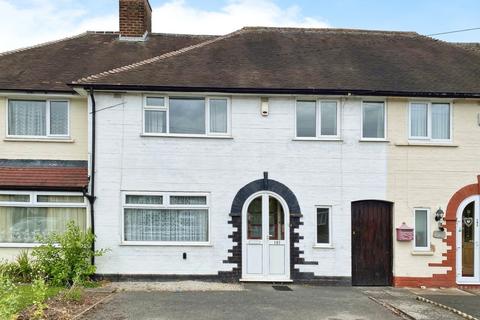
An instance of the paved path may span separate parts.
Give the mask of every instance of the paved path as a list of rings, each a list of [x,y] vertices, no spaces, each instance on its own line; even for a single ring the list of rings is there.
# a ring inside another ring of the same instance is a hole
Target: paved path
[[[480,319],[480,296],[475,295],[470,295],[421,295],[424,297],[435,302],[454,308],[478,319]]]
[[[348,287],[314,287],[291,285],[292,291],[276,291],[269,285],[248,284],[244,286],[246,290],[242,291],[177,292],[143,291],[131,291],[119,292],[107,302],[101,305],[91,312],[85,315],[84,319],[104,320],[137,319],[173,319],[184,320],[222,319],[235,320],[239,319],[258,320],[274,319],[279,320],[287,319],[316,320],[326,319],[331,320],[396,320],[400,318],[382,306],[368,298],[360,289]]]

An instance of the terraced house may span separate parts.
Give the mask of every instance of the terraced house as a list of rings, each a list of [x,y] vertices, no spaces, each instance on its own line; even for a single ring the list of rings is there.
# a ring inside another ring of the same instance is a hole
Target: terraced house
[[[0,84],[5,131],[1,144],[0,236],[3,256],[12,255],[17,248],[35,246],[34,234],[62,229],[70,218],[85,226],[94,225],[98,247],[111,248],[109,254],[96,260],[99,275],[115,279],[127,277],[193,277],[240,281],[308,282],[362,285],[429,286],[480,285],[480,248],[479,237],[480,183],[477,177],[480,171],[480,54],[474,45],[460,45],[438,41],[412,32],[248,27],[220,37],[151,33],[151,9],[147,0],[120,0],[120,33],[93,32],[0,56]]]

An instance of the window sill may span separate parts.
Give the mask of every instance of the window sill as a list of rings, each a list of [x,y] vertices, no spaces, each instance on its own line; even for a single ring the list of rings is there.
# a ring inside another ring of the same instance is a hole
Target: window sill
[[[146,246],[167,247],[213,247],[213,244],[209,243],[201,243],[181,242],[176,242],[172,243],[166,242],[153,242],[155,241],[147,242],[138,242],[130,241],[128,242],[121,242],[120,246]]]
[[[382,143],[389,143],[390,141],[391,140],[383,139],[374,139],[362,138],[358,141],[361,142],[365,142]]]
[[[318,137],[320,138],[295,138],[291,140],[296,141],[313,141],[334,142],[343,142],[343,139],[339,138],[324,138]]]
[[[405,146],[424,147],[445,147],[456,148],[460,146],[458,144],[454,144],[450,142],[443,142],[445,143],[439,142],[404,142],[402,143],[395,143],[395,146]]]
[[[318,244],[316,244],[312,246],[314,247],[312,248],[317,249],[335,249],[333,245],[329,244],[324,245]]]
[[[193,135],[173,134],[142,134],[139,136],[144,137],[148,137],[175,138],[188,138],[209,139],[233,139],[233,137],[231,136],[225,136],[217,135],[219,136],[213,135]]]
[[[57,143],[73,143],[76,141],[75,140],[68,138],[25,138],[7,137],[3,139],[6,142],[32,142]]]
[[[413,256],[433,256],[434,254],[434,252],[432,251],[412,251],[411,254]]]
[[[37,243],[0,243],[0,248],[35,248],[41,246],[41,244]]]

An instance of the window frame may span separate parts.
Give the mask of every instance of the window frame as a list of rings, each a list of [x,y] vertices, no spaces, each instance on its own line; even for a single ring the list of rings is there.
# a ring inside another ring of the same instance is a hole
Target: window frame
[[[174,137],[195,137],[226,138],[231,137],[231,98],[226,96],[208,96],[185,94],[173,95],[143,94],[142,121],[142,136]],[[170,101],[170,97],[175,98],[195,98],[204,99],[205,103],[205,133],[200,134],[180,133],[170,133],[170,125],[169,127],[170,113],[169,109]],[[212,132],[210,126],[210,99],[225,99],[227,102],[227,132],[223,133],[216,132]],[[154,133],[146,132],[145,127],[146,123],[145,110],[166,111],[166,124],[165,133]],[[164,106],[147,106],[147,98],[164,98]]]
[[[414,252],[430,252],[431,250],[431,240],[430,236],[431,230],[431,222],[430,220],[431,216],[431,212],[430,208],[422,207],[417,207],[413,208],[413,228],[414,232],[413,237],[413,248]],[[417,211],[426,211],[427,215],[427,228],[426,232],[427,236],[427,245],[424,247],[417,247],[416,244],[416,215]]]
[[[211,246],[211,238],[212,240],[211,232],[212,228],[211,223],[211,217],[210,192],[160,192],[144,191],[146,192],[138,191],[121,191],[121,240],[120,245],[125,246],[192,246],[196,247],[201,246]],[[133,209],[137,208],[148,209],[198,209],[207,210],[208,220],[207,234],[208,238],[207,241],[158,241],[131,241],[125,240],[125,209],[128,208]],[[202,196],[206,197],[206,205],[170,205],[170,196]],[[126,195],[153,196],[163,196],[163,201],[161,205],[157,204],[126,204]]]
[[[50,98],[46,99],[36,98],[6,98],[6,115],[5,117],[6,121],[5,125],[6,133],[5,138],[22,139],[57,139],[61,140],[70,138],[71,130],[71,103],[70,99],[64,99],[60,98],[56,99]],[[45,102],[46,113],[45,114],[46,135],[37,136],[35,135],[13,135],[9,134],[9,117],[10,101],[36,101]],[[51,102],[67,102],[67,134],[51,134],[50,121],[50,116]]]
[[[26,202],[0,201],[0,207],[22,207],[33,208],[31,207],[40,208],[85,208],[85,222],[88,229],[90,222],[89,209],[85,196],[80,192],[58,192],[36,191],[0,191],[0,195],[30,195],[30,201]],[[37,202],[37,196],[83,196],[83,202],[73,203],[51,202]],[[30,243],[8,242],[0,242],[0,248],[32,248],[40,246],[40,243]]]
[[[381,142],[388,141],[388,111],[387,100],[383,99],[384,100],[376,99],[364,99],[361,103],[360,127],[360,131],[361,141],[379,141]],[[384,137],[378,138],[364,137],[364,112],[365,104],[367,103],[383,103],[384,111]]]
[[[314,230],[315,235],[314,237],[315,241],[314,246],[316,248],[332,248],[333,246],[332,235],[333,235],[332,228],[332,216],[333,206],[321,205],[318,205],[314,206],[315,211],[314,216],[314,224],[315,232]],[[318,226],[318,210],[316,209],[328,209],[328,214],[329,224],[328,222],[329,242],[327,243],[319,243],[318,240],[318,234],[317,230]]]
[[[294,118],[294,140],[341,140],[341,118],[342,112],[341,101],[338,99],[327,99],[302,97],[298,97],[295,99]],[[315,137],[306,137],[298,136],[297,123],[297,107],[299,101],[306,101],[315,102],[315,109],[316,113],[315,118]],[[321,135],[321,106],[322,102],[335,102],[337,107],[336,118],[336,135]]]
[[[437,142],[453,142],[453,103],[450,101],[440,101],[410,100],[408,106],[408,139],[412,141]],[[432,139],[432,104],[449,104],[449,139]],[[427,104],[427,136],[412,136],[412,104]]]

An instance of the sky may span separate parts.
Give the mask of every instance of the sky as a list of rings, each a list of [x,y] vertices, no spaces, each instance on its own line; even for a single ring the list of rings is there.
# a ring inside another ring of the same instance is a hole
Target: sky
[[[296,1],[280,0],[150,0],[153,11],[153,32],[208,34],[225,34],[245,26],[323,27],[385,30],[414,31],[424,35],[456,30],[480,27],[480,0],[300,0]],[[20,48],[79,34],[88,30],[103,31],[118,31],[118,0],[0,0],[0,52]],[[462,42],[480,42],[480,30],[436,36],[434,37],[445,41]]]

